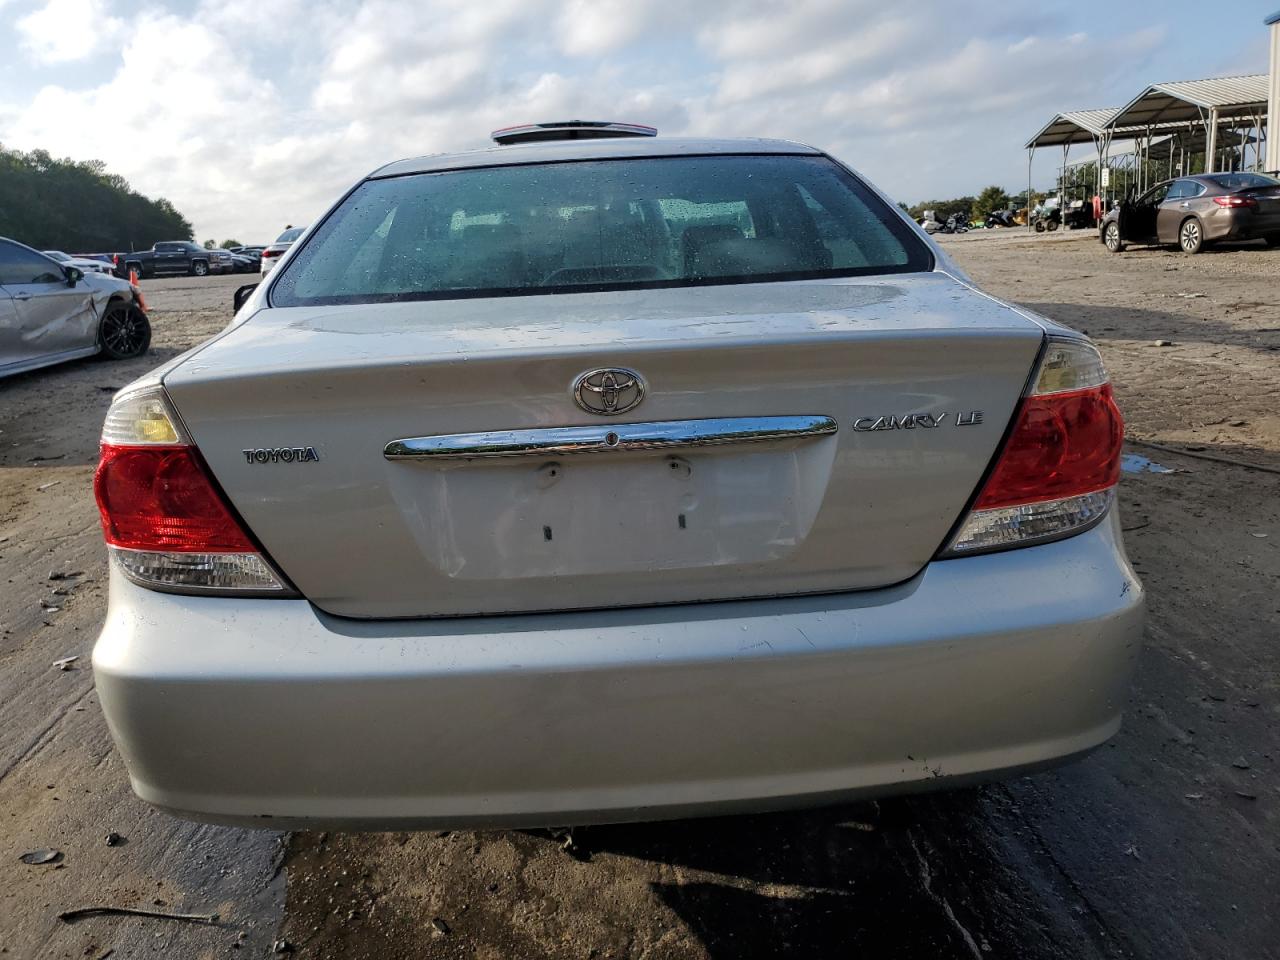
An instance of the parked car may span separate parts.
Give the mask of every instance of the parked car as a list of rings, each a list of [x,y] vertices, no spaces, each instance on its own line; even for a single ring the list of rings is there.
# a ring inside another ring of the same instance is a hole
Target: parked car
[[[257,272],[259,265],[259,258],[256,256],[250,256],[236,252],[233,248],[227,251],[230,256],[233,268],[233,272],[237,273],[248,272]]]
[[[272,269],[279,259],[305,231],[305,227],[291,227],[285,229],[275,241],[262,250],[260,258],[260,272],[265,275]]]
[[[1257,173],[1238,172],[1205,174],[1180,178],[1160,183],[1136,199],[1123,202],[1108,212],[1100,224],[1100,238],[1109,251],[1121,252],[1127,244],[1176,245],[1187,254],[1199,253],[1206,245],[1222,240],[1238,241],[1262,239],[1270,246],[1280,245],[1280,179]]]
[[[257,245],[230,247],[233,254],[251,259],[254,265],[254,269],[257,270],[265,246]]]
[[[38,251],[10,239],[0,238],[0,377],[7,376],[98,353],[114,359],[134,358],[146,352],[150,342],[150,327],[140,289],[102,272],[86,273],[76,266],[63,264]]]
[[[373,172],[342,198],[243,303],[233,327],[117,394],[106,419],[95,487],[112,564],[109,611],[92,659],[99,698],[139,796],[183,816],[262,827],[554,824],[651,818],[822,802],[1014,775],[1089,752],[1117,732],[1142,631],[1143,589],[1123,552],[1115,499],[1124,427],[1099,355],[1085,335],[987,296],[883,194],[828,154],[790,141],[598,139],[574,124],[563,139],[398,161]]]
[[[48,257],[65,266],[73,266],[85,273],[113,273],[111,264],[98,259],[83,257],[76,257],[61,251],[53,250],[41,251]]]
[[[125,255],[122,270],[125,276],[132,270],[138,278],[168,275],[183,275],[204,276],[219,270],[214,267],[217,261],[212,252],[191,241],[156,242],[150,251],[132,252]]]
[[[234,273],[235,269],[235,262],[234,255],[228,250],[220,248],[215,248],[208,251],[210,258],[210,272],[216,274]]]

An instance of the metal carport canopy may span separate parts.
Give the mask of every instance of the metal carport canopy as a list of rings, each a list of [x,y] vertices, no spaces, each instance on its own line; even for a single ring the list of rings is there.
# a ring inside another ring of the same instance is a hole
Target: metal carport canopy
[[[1123,128],[1154,126],[1162,124],[1203,122],[1207,111],[1216,111],[1219,120],[1237,117],[1253,117],[1266,111],[1268,77],[1265,74],[1152,84],[1104,123],[1107,129],[1118,133]]]
[[[1097,143],[1129,139],[1139,139],[1151,134],[1186,129],[1188,125],[1186,121],[1150,124],[1150,130],[1146,124],[1113,128],[1108,126],[1109,120],[1118,113],[1120,108],[1076,111],[1057,114],[1045,127],[1027,142],[1025,149],[1032,149],[1056,145],[1068,146],[1079,143]]]
[[[1118,108],[1108,108],[1060,113],[1025,144],[1027,149],[1056,145],[1068,145],[1078,143],[1094,143],[1105,134],[1108,121],[1117,113]]]

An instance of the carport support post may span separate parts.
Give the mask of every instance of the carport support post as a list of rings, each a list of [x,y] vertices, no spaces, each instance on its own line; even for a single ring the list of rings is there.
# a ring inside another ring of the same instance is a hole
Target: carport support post
[[[1277,128],[1280,124],[1280,14],[1267,18],[1270,34],[1270,68],[1268,88],[1268,102],[1266,123],[1265,170],[1273,171],[1280,170],[1280,136],[1277,132]]]
[[[1210,108],[1209,115],[1205,163],[1205,173],[1212,173],[1217,172],[1217,159],[1216,155],[1217,147],[1218,112],[1216,108]]]
[[[1101,151],[1097,178],[1095,182],[1095,191],[1102,201],[1102,211],[1104,215],[1109,206],[1109,200],[1108,193],[1115,195],[1113,191],[1117,191],[1119,187],[1113,186],[1104,191],[1102,187],[1102,167],[1109,167],[1109,152],[1112,139],[1112,134],[1108,132],[1104,134]]]
[[[1059,182],[1058,197],[1060,210],[1065,212],[1067,171],[1068,157],[1070,147],[1070,143],[1063,143],[1063,162],[1061,178]]]
[[[1031,185],[1032,173],[1032,162],[1034,155],[1035,147],[1028,147],[1028,174],[1026,200],[1028,211],[1026,226],[1029,233],[1032,231],[1032,227],[1030,213],[1030,202],[1032,189]]]

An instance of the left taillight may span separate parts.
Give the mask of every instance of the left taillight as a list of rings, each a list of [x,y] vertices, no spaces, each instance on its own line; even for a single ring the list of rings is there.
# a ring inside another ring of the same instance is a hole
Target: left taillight
[[[122,395],[111,404],[104,426],[94,487],[108,549],[122,573],[138,585],[174,592],[277,596],[294,596],[293,592],[265,558],[217,486],[161,388],[150,388]]]

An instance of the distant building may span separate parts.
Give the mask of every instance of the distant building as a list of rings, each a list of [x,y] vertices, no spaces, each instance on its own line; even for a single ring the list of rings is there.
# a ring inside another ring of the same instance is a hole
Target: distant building
[[[1268,116],[1265,169],[1269,171],[1280,171],[1280,129],[1277,125],[1280,121],[1280,11],[1265,20],[1270,29],[1270,70],[1268,92]]]

